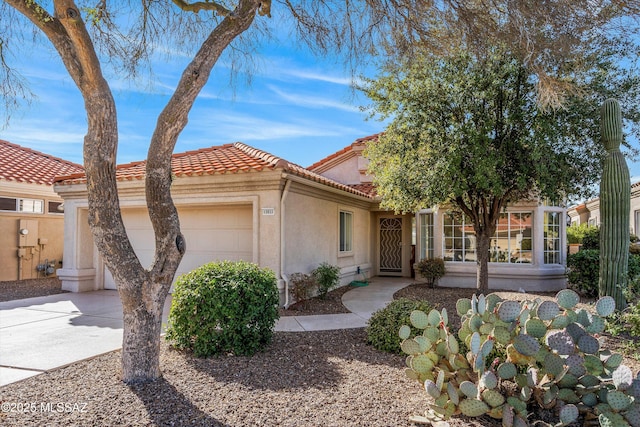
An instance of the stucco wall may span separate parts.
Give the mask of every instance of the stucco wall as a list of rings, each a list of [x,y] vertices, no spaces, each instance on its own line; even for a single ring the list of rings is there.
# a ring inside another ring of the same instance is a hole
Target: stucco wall
[[[44,204],[44,214],[0,211],[0,275],[0,281],[9,281],[45,277],[45,273],[36,271],[37,266],[47,260],[58,268],[63,257],[64,227],[64,216],[58,212],[48,213],[48,202],[59,202],[63,201],[53,191],[52,187],[43,185],[17,183],[13,182],[0,182],[0,197],[7,198],[20,198],[42,200]],[[30,227],[28,236],[19,234],[21,221],[29,221]],[[18,258],[19,248],[24,249],[22,258]]]
[[[284,224],[284,232],[286,243],[284,269],[284,274],[298,273],[309,273],[321,263],[326,262],[340,267],[342,274],[342,283],[348,283],[356,278],[356,273],[358,266],[363,272],[371,270],[371,222],[369,210],[356,204],[349,203],[347,199],[328,200],[297,192],[291,192],[286,198],[286,220]],[[339,210],[350,211],[353,215],[353,250],[346,254],[339,253]]]

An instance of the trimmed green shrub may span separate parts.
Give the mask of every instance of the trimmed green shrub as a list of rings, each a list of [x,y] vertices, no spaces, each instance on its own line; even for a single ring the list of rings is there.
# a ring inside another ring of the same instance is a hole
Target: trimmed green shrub
[[[569,227],[567,227],[566,232],[567,236],[567,240],[569,244],[582,244],[583,242],[584,236],[590,232],[592,232],[591,229],[595,229],[595,227],[590,226],[586,223],[577,225],[573,224]]]
[[[416,270],[420,275],[421,277],[425,279],[427,283],[430,287],[434,287],[439,279],[445,275],[445,264],[443,258],[427,258],[419,261],[416,265]]]
[[[401,340],[398,334],[400,327],[405,324],[409,324],[410,313],[415,310],[420,310],[428,313],[434,307],[427,301],[401,298],[391,302],[388,306],[375,312],[369,320],[367,328],[367,343],[379,350],[398,354],[402,353],[400,346]],[[414,335],[418,330],[411,330]]]
[[[326,262],[324,262],[315,269],[311,273],[318,285],[318,293],[321,298],[325,298],[329,290],[339,284],[340,274],[340,269],[338,266],[334,266]]]
[[[204,265],[180,277],[176,283],[169,315],[166,337],[176,348],[193,351],[195,356],[204,357],[224,353],[232,353],[238,355],[251,355],[262,349],[271,341],[276,320],[279,316],[278,307],[278,292],[275,274],[270,270],[244,261],[236,262],[224,261]]]

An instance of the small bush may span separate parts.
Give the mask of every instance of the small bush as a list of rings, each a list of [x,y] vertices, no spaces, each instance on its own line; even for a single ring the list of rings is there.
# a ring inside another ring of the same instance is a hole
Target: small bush
[[[582,249],[587,250],[596,249],[594,250],[599,250],[600,238],[600,228],[592,226],[587,228],[583,235],[582,240]]]
[[[265,347],[272,339],[274,325],[279,316],[278,311],[278,293],[275,275],[272,271],[247,262],[235,262],[226,261],[218,263],[208,263],[180,277],[176,283],[169,315],[166,337],[176,348],[190,350],[199,358],[217,354],[230,352],[237,355],[251,355]]]
[[[587,223],[583,223],[578,225],[574,224],[569,227],[568,226],[566,230],[567,236],[567,240],[569,244],[582,244],[584,236],[592,230],[589,230],[596,227],[590,227]]]
[[[398,332],[401,326],[406,324],[410,324],[409,320],[410,314],[413,310],[421,310],[427,313],[434,308],[428,301],[414,300],[403,298],[393,301],[386,307],[373,313],[368,323],[367,330],[367,343],[379,350],[398,354],[402,353],[400,346],[401,341]],[[412,334],[414,335],[419,331],[412,328]]]
[[[321,298],[325,298],[329,290],[339,284],[340,274],[340,269],[338,266],[334,266],[326,262],[323,262],[311,273],[318,286],[318,293]]]
[[[596,249],[583,249],[574,254],[570,254],[567,259],[568,275],[569,287],[584,296],[589,297],[594,297],[598,296],[599,266],[599,255],[600,251]]]
[[[568,275],[569,287],[586,297],[597,297],[599,293],[599,259],[600,251],[595,249],[583,249],[574,254],[570,254],[567,259]],[[628,279],[630,288],[637,288],[640,292],[640,281],[636,279],[640,278],[640,255],[629,254],[628,263]]]
[[[429,259],[423,259],[419,261],[416,265],[416,270],[422,278],[424,278],[429,286],[434,287],[438,280],[445,275],[445,264],[443,258],[431,258]]]
[[[289,276],[289,280],[291,293],[294,298],[296,302],[303,302],[307,300],[313,296],[313,293],[317,287],[317,284],[313,276],[308,274],[302,273],[293,273]]]

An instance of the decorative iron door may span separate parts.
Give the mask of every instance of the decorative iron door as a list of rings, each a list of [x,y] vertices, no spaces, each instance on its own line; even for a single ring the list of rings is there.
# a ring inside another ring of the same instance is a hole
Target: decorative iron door
[[[380,218],[380,273],[402,273],[402,218]]]

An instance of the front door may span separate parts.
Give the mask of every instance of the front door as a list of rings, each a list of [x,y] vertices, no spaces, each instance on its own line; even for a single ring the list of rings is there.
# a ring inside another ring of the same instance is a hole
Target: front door
[[[380,275],[402,275],[402,218],[396,217],[391,218],[379,218],[380,260]]]

